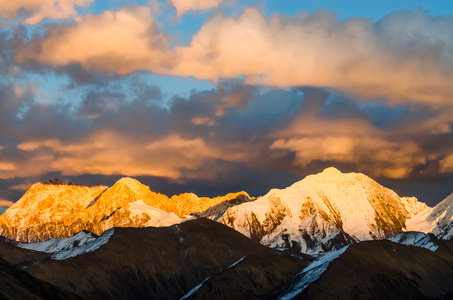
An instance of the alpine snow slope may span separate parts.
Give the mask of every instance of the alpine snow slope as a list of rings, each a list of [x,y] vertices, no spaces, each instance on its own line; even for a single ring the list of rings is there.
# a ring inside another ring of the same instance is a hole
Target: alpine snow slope
[[[334,168],[328,168],[321,173],[309,176],[285,189],[273,189],[260,199],[235,206],[228,209],[219,221],[233,228],[247,236],[271,247],[295,248],[305,253],[313,254],[340,249],[345,246],[359,241],[384,239],[407,230],[426,230],[436,232],[431,225],[421,228],[421,223],[426,225],[427,221],[418,219],[434,214],[444,216],[441,212],[451,211],[451,201],[442,206],[438,206],[434,209],[428,207],[414,198],[400,197],[393,191],[382,186],[368,176],[358,173],[342,173]],[[411,223],[411,219],[420,220]],[[446,232],[442,228],[438,231]]]

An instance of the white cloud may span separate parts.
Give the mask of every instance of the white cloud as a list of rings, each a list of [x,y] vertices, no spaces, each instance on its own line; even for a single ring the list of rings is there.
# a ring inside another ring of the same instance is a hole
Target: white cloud
[[[206,10],[214,8],[219,6],[222,1],[223,0],[170,0],[170,3],[175,7],[177,11],[177,15],[180,16],[188,12],[189,11]]]
[[[29,24],[35,24],[41,22],[43,18],[56,19],[60,19],[72,17],[76,17],[77,13],[75,9],[76,6],[85,6],[94,1],[95,0],[0,0],[0,18],[9,19],[14,19],[23,8],[29,17],[24,21]]]

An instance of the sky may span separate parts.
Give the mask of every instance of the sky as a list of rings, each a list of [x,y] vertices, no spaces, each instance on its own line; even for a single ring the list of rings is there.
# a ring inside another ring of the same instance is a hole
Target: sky
[[[79,183],[111,185],[123,176],[135,177],[154,191],[170,195],[193,191],[200,196],[213,196],[244,190],[254,196],[263,195],[272,188],[282,188],[332,165],[344,172],[362,172],[403,196],[415,196],[432,206],[453,192],[453,6],[450,0],[421,1],[355,0],[263,0],[259,1],[211,0],[46,0],[0,1],[0,201],[17,201],[33,183],[56,177]]]

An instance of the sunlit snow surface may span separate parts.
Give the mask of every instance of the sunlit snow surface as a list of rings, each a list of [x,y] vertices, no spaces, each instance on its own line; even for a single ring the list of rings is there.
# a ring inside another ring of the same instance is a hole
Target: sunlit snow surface
[[[431,232],[439,238],[444,239],[451,239],[453,236],[453,194],[451,194],[441,202],[433,208],[428,208],[417,214],[410,219],[406,221],[407,229],[411,231],[418,231],[422,232],[427,233]]]
[[[129,204],[130,218],[139,217],[144,214],[148,215],[151,219],[143,226],[151,226],[155,227],[168,226],[181,223],[182,219],[178,217],[175,213],[171,212],[166,212],[162,210],[148,205],[142,200],[137,201]]]
[[[97,237],[88,232],[81,232],[71,237],[63,239],[52,239],[47,241],[35,243],[19,243],[18,246],[26,249],[49,253],[52,253],[51,258],[55,260],[63,260],[83,254],[95,251],[96,250],[103,245],[108,242],[114,231],[114,228],[103,233],[101,236]]]
[[[439,246],[433,243],[430,239],[428,235],[421,232],[404,232],[402,233],[396,234],[396,235],[388,239],[389,240],[400,244],[407,245],[411,245],[425,248],[434,252],[435,251],[437,250]]]
[[[59,238],[51,239],[46,241],[34,243],[19,243],[18,246],[22,248],[43,252],[50,253],[60,252],[60,251],[73,249],[75,247],[80,247],[97,239],[97,237],[90,232],[82,231],[73,236],[66,238]]]
[[[201,283],[191,290],[186,294],[182,297],[181,296],[180,300],[186,299],[196,292],[202,287],[205,282],[209,280],[212,276],[212,275],[202,281]],[[242,261],[243,260],[244,260],[246,256],[243,257],[228,267],[228,269],[232,268]],[[218,273],[222,272],[224,270],[220,270]]]
[[[295,281],[291,285],[288,291],[278,299],[287,300],[292,299],[296,296],[300,294],[310,284],[318,279],[327,269],[330,263],[344,253],[348,247],[348,245],[339,250],[330,252],[320,257],[314,261],[300,273],[295,277]]]

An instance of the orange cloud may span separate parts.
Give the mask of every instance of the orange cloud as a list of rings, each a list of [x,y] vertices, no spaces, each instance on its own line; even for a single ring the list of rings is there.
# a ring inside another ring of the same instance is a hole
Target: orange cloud
[[[6,162],[0,162],[0,172],[3,171],[12,171],[16,169],[16,165],[15,167],[14,163]]]
[[[7,200],[0,200],[0,207],[9,207],[14,204],[14,202]]]
[[[404,178],[410,173],[415,165],[425,163],[425,156],[422,150],[413,142],[391,142],[377,138],[369,137],[331,136],[319,136],[315,137],[307,137],[277,140],[269,147],[272,149],[282,149],[291,151],[295,153],[296,157],[294,164],[301,166],[305,166],[309,163],[316,160],[323,161],[333,161],[343,163],[353,163],[360,169],[371,175],[392,178]]]
[[[433,40],[425,45],[421,43],[417,33],[400,31],[392,36],[387,32],[401,25],[398,14],[387,17],[395,23],[382,21],[380,32],[370,19],[352,18],[338,23],[334,15],[326,12],[302,13],[293,18],[281,15],[275,15],[267,20],[257,9],[247,9],[240,17],[230,17],[218,15],[205,24],[193,38],[189,46],[174,49],[182,61],[173,69],[173,74],[216,80],[225,77],[231,78],[244,75],[248,84],[261,84],[279,87],[299,86],[330,87],[336,88],[363,98],[385,96],[396,102],[405,102],[414,100],[433,103],[448,103],[453,95],[453,65],[451,59],[453,52],[453,38],[431,31],[442,21],[430,19],[423,12],[415,11],[409,16],[418,27],[418,34]],[[394,39],[409,39],[406,44],[392,45]],[[418,43],[419,51],[409,48],[412,43]],[[444,44],[443,48],[438,48],[435,43]]]
[[[100,72],[131,73],[140,70],[147,70],[155,73],[180,76],[193,76],[197,78],[215,80],[244,76],[246,83],[281,87],[306,86],[335,88],[360,98],[386,97],[394,103],[421,102],[433,104],[448,104],[453,94],[453,37],[444,28],[450,27],[451,17],[431,18],[426,11],[418,9],[393,13],[380,20],[378,27],[371,19],[351,18],[338,22],[334,14],[323,11],[312,13],[302,12],[293,17],[285,15],[275,15],[267,19],[257,9],[249,8],[240,16],[217,15],[206,22],[188,46],[169,47],[169,38],[157,29],[148,7],[126,7],[117,12],[108,11],[100,15],[87,15],[75,25],[54,30],[46,38],[31,43],[18,50],[16,58],[18,62],[36,61],[53,66],[60,66],[79,62],[86,70]],[[195,7],[200,8],[216,5],[218,1],[174,1],[179,13]]]
[[[189,11],[206,10],[214,8],[219,6],[222,1],[223,0],[170,0],[170,3],[176,8],[178,17],[181,16]]]
[[[158,32],[148,7],[124,7],[119,11],[107,11],[99,15],[87,15],[77,24],[73,26],[52,30],[47,38],[32,43],[23,48],[18,49],[16,60],[21,63],[33,60],[54,66],[59,66],[74,63],[80,63],[87,71],[104,72],[113,71],[119,74],[125,74],[140,70],[152,70],[156,72],[162,71],[166,65],[171,62],[170,54],[164,51],[168,43],[167,37],[163,34]]]
[[[32,159],[26,163],[21,163],[19,168],[8,170],[15,172],[2,173],[0,167],[0,178],[10,178],[16,176],[31,176],[54,171],[62,171],[64,175],[77,175],[89,173],[94,174],[122,174],[126,173],[132,176],[148,175],[178,178],[181,174],[180,169],[197,169],[209,159],[218,157],[219,153],[205,145],[204,141],[200,138],[186,139],[176,135],[170,135],[162,139],[149,141],[145,139],[130,138],[126,135],[110,131],[95,132],[81,141],[72,141],[69,145],[55,139],[29,142],[20,144],[18,148],[25,151],[33,152]]]
[[[44,147],[51,148],[53,151],[61,153],[68,152],[77,152],[98,149],[102,149],[106,146],[101,143],[96,141],[91,144],[81,144],[83,145],[77,144],[62,144],[59,140],[55,139],[49,139],[47,140],[30,141],[22,143],[17,146],[18,149],[26,151],[32,151]]]
[[[442,173],[446,173],[453,172],[453,154],[451,154],[439,162],[440,166],[440,172]]]
[[[78,16],[74,6],[85,6],[94,1],[95,0],[0,0],[0,18],[8,19],[12,19],[17,16],[21,9],[25,10],[30,17],[25,20],[26,23],[31,24],[35,24],[41,22],[43,18],[56,19],[61,19]]]

